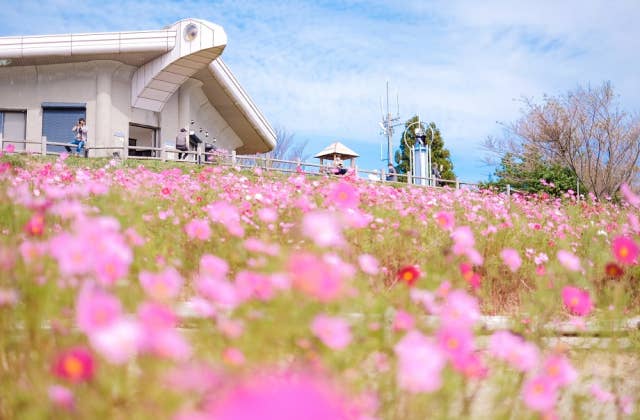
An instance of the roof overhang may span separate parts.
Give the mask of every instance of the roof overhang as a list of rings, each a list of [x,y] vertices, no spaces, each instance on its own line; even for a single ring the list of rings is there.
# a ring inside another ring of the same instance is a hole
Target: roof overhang
[[[81,34],[0,37],[0,68],[5,67],[55,64],[101,60],[113,60],[137,67],[132,79],[131,106],[159,112],[179,87],[191,77],[201,80],[203,84],[202,89],[211,103],[243,142],[243,146],[237,149],[239,153],[258,153],[270,151],[276,146],[276,136],[274,130],[225,64],[218,58],[226,46],[227,38],[223,28],[210,22],[197,19],[185,19],[161,30]]]

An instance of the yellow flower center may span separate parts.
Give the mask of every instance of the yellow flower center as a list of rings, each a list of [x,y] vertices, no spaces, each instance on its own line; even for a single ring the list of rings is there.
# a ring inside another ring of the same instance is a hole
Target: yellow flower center
[[[79,377],[82,373],[83,370],[83,366],[81,362],[78,358],[73,356],[70,356],[65,359],[64,364],[64,370],[70,377],[75,378]]]

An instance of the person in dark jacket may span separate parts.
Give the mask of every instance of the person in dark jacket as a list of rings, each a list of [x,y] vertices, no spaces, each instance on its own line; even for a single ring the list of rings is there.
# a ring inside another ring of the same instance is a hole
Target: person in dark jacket
[[[388,165],[388,173],[386,177],[387,182],[388,181],[397,182],[397,172],[393,165],[390,162]]]
[[[187,140],[187,131],[185,128],[181,128],[177,136],[176,137],[176,143],[175,147],[177,150],[184,151],[182,152],[188,151]],[[178,160],[182,160],[182,159],[187,157],[187,153],[178,153]]]

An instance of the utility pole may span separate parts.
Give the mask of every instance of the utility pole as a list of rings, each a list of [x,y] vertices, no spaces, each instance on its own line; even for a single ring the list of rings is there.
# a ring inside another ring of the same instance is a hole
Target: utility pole
[[[399,125],[398,121],[400,120],[399,113],[399,103],[398,106],[398,111],[395,117],[392,117],[391,113],[389,109],[389,83],[387,80],[386,85],[386,111],[382,117],[382,121],[380,125],[382,129],[382,133],[387,137],[387,162],[393,164],[392,147],[392,142],[394,131],[395,126]]]

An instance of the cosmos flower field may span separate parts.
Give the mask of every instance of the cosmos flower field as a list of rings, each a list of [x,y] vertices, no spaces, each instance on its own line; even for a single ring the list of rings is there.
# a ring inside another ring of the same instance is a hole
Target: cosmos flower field
[[[505,195],[498,192],[411,187],[344,177],[278,173],[221,166],[158,165],[73,158],[38,158],[4,153],[0,163],[0,418],[255,419],[319,419],[530,418],[638,418],[637,397],[640,393],[640,336],[636,322],[640,311],[639,254],[640,198],[624,187],[619,198],[602,202],[568,192],[562,197]]]

